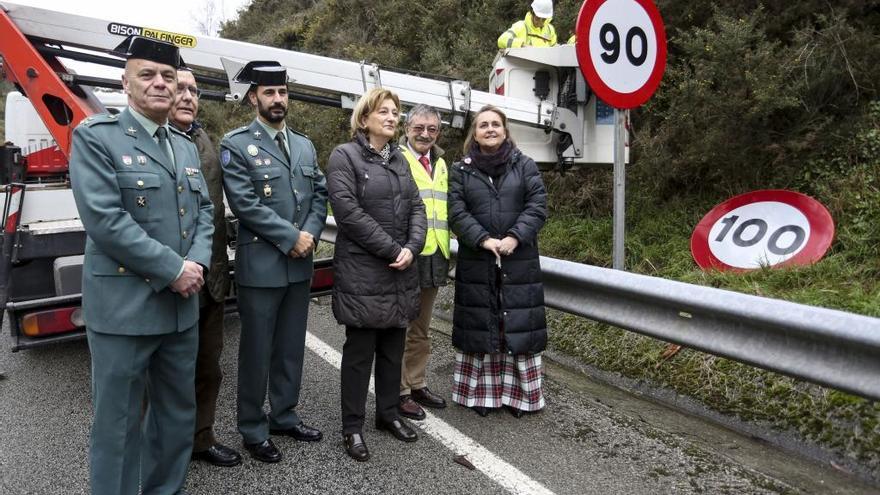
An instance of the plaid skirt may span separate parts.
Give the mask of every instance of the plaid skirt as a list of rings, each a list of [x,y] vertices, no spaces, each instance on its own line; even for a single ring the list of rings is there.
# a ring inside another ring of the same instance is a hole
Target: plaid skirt
[[[452,398],[454,402],[467,407],[476,407],[499,408],[503,405],[529,412],[541,410],[545,405],[542,389],[543,370],[541,354],[526,354],[512,355],[505,353],[468,353],[456,352]]]

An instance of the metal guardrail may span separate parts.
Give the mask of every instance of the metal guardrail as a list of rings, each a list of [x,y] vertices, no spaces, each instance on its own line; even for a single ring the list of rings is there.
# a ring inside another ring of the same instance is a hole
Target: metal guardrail
[[[880,401],[880,319],[833,310],[571,262],[542,256],[541,261],[546,305],[552,308],[755,366]],[[321,239],[329,242],[335,242],[336,225],[331,216]]]

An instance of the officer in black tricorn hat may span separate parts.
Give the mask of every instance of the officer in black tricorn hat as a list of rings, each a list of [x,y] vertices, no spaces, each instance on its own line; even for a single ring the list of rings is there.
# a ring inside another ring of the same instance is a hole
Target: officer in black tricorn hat
[[[249,91],[253,91],[258,86],[286,86],[288,79],[286,68],[276,61],[253,61],[248,63],[235,75],[234,81],[240,83],[246,83],[251,85]]]
[[[118,115],[101,114],[86,118],[74,131],[69,170],[74,196],[87,235],[83,273],[82,301],[92,362],[93,420],[90,445],[90,481],[92,494],[182,493],[192,446],[195,417],[194,372],[198,339],[199,291],[204,282],[204,267],[210,265],[213,209],[201,172],[198,151],[186,135],[168,125],[168,116],[177,88],[178,48],[172,44],[135,36],[124,43],[118,53],[127,58],[122,82],[129,106]],[[142,413],[145,395],[148,403],[144,418]]]
[[[248,62],[235,77],[236,81],[250,84],[246,100],[256,108],[258,114],[251,124],[228,133],[221,142],[221,162],[228,204],[239,220],[235,278],[238,285],[238,302],[241,325],[239,355],[237,417],[245,448],[253,458],[265,462],[278,462],[283,455],[270,438],[270,434],[288,436],[300,441],[312,442],[321,440],[322,432],[303,423],[296,411],[300,393],[313,252],[324,225],[327,212],[326,181],[317,163],[315,149],[310,139],[285,126],[288,109],[287,71],[278,62]],[[267,386],[271,410],[267,417],[263,411]]]

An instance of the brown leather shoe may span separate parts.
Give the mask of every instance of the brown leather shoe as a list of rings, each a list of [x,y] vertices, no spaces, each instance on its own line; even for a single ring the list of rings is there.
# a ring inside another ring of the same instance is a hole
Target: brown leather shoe
[[[426,415],[423,409],[413,401],[410,395],[404,395],[400,397],[398,409],[400,415],[414,420],[421,420],[425,419]]]
[[[411,393],[412,399],[416,402],[425,407],[441,409],[446,407],[446,401],[441,397],[433,393],[426,387],[410,391]]]

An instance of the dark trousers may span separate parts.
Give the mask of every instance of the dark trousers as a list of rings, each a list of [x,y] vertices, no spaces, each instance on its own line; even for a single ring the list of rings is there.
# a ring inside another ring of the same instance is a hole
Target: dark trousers
[[[215,420],[216,404],[222,380],[222,371],[219,363],[223,347],[223,334],[224,302],[216,302],[208,296],[203,298],[204,304],[200,309],[199,326],[199,346],[196,364],[195,379],[196,409],[196,423],[193,452],[201,452],[206,450],[216,443],[213,428]]]
[[[397,407],[398,403],[402,355],[404,349],[406,328],[373,329],[346,326],[346,340],[343,347],[341,367],[341,397],[343,434],[362,432],[371,370],[375,354],[376,421],[391,422],[398,418]]]
[[[278,288],[260,288],[239,286],[238,297],[241,326],[238,366],[238,401],[237,405],[238,427],[245,443],[258,443],[268,439],[270,429],[288,429],[302,422],[295,410],[299,401],[310,293],[310,280]],[[263,409],[268,387],[270,411],[267,419]]]

